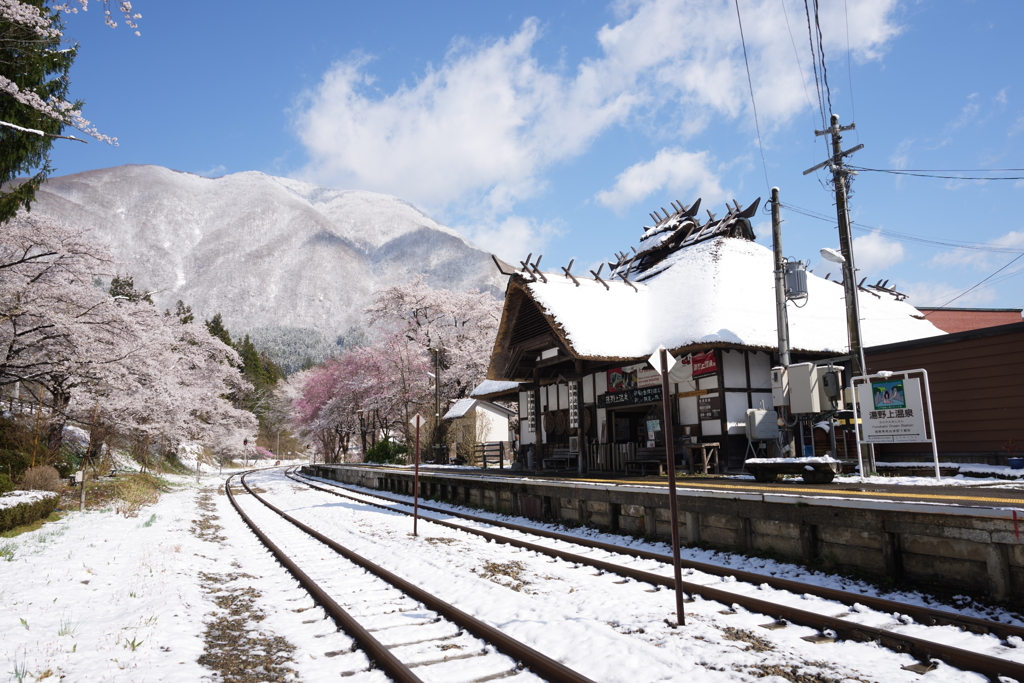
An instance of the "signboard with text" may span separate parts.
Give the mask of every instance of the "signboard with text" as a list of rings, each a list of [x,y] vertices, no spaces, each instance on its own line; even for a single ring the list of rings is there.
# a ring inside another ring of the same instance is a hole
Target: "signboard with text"
[[[717,362],[714,349],[705,353],[694,354],[692,357],[692,375],[694,378],[717,373]]]
[[[721,417],[721,398],[717,393],[710,395],[703,395],[698,397],[698,420],[719,420]]]
[[[635,389],[612,393],[608,393],[598,396],[598,407],[603,408],[656,402],[661,401],[662,397],[661,385]]]
[[[916,377],[892,381],[880,380],[858,386],[859,409],[863,427],[863,440],[870,443],[903,443],[932,441],[927,436],[920,383]]]

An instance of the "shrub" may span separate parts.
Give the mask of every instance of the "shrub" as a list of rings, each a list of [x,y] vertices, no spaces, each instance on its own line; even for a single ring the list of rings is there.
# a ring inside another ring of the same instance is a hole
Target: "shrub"
[[[21,491],[0,495],[0,532],[4,532],[21,525],[28,524],[47,517],[56,509],[59,501],[59,496],[48,492],[41,493]]]
[[[0,495],[7,493],[15,489],[15,486],[9,475],[0,473]]]
[[[403,464],[405,461],[405,455],[408,449],[405,445],[394,442],[389,439],[385,439],[376,443],[367,450],[366,457],[367,462],[382,464]]]
[[[20,488],[27,490],[49,491],[58,492],[62,490],[64,485],[59,473],[54,467],[48,466],[38,466],[27,469],[20,479]]]

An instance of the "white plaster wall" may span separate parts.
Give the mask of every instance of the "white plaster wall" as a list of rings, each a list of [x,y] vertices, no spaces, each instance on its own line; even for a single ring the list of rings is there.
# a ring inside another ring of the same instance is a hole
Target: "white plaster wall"
[[[744,360],[745,351],[738,351],[724,350],[721,354],[725,387],[730,388],[744,388],[747,386],[746,381],[746,368]]]
[[[771,357],[769,353],[757,351],[749,353],[751,388],[765,388],[770,390],[771,386],[771,378],[770,374],[771,366]],[[768,402],[766,405],[772,405]]]

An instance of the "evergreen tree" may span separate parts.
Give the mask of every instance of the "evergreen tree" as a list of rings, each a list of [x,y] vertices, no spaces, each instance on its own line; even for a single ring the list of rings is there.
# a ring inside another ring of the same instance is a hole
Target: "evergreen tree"
[[[26,132],[7,126],[0,126],[0,184],[6,186],[0,196],[0,223],[6,222],[21,208],[28,208],[38,188],[52,171],[48,155],[55,138],[47,136],[60,135],[65,127],[65,123],[20,101],[6,92],[0,98],[0,120],[35,132]],[[35,95],[45,101],[65,100],[69,86],[68,73],[77,53],[77,44],[62,50],[61,33],[63,26],[58,11],[52,8],[43,0],[23,0],[23,4],[37,8],[57,31],[43,35],[24,23],[0,20],[0,75],[12,82],[22,93]],[[31,176],[26,180],[16,184],[8,182],[23,176]],[[74,102],[73,109],[80,109],[83,102]]]
[[[182,300],[178,300],[174,314],[178,319],[181,324],[188,324],[194,321],[194,315],[191,306],[186,306]],[[168,308],[165,312],[165,316],[169,318],[172,314]]]
[[[234,346],[229,333],[223,323],[221,313],[216,313],[211,320],[205,321],[205,325],[210,333],[229,346]]]
[[[116,275],[111,282],[109,289],[109,294],[114,297],[136,303],[144,301],[150,304],[154,304],[149,292],[140,291],[135,289],[133,277],[128,275]]]

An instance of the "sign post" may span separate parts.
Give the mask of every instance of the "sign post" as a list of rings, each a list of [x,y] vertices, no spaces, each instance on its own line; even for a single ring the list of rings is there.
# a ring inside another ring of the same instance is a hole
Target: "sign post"
[[[671,520],[671,532],[675,594],[677,614],[677,624],[681,626],[685,625],[685,617],[681,575],[680,546],[675,473],[674,433],[672,422],[672,414],[668,384],[670,373],[677,360],[661,345],[647,361],[654,367],[660,370],[662,386],[662,397],[663,409],[662,432],[665,445],[669,488],[669,504]]]
[[[931,443],[936,480],[941,478],[927,370],[921,369],[895,372],[884,372],[851,378],[851,384],[856,394],[853,401],[855,433],[858,440],[858,454],[860,458],[861,476],[864,476],[863,459],[859,450],[860,440],[869,443]],[[921,387],[922,378],[924,387],[923,401]],[[920,379],[910,375],[921,375]]]
[[[414,513],[413,518],[414,522],[413,529],[413,537],[417,536],[419,483],[420,440],[420,429],[423,419],[421,415],[417,414],[409,421],[416,427],[415,445],[414,476]]]

